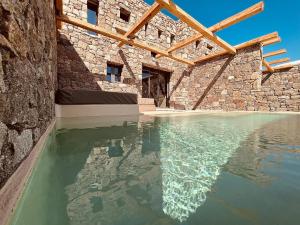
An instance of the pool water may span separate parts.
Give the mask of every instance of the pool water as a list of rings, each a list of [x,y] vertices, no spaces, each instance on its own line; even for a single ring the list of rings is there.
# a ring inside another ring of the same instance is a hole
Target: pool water
[[[44,149],[35,168],[12,221],[13,225],[191,225],[259,225],[273,225],[277,224],[292,225],[300,224],[300,115],[250,113],[246,114],[229,113],[209,115],[151,117],[135,120],[126,119],[120,123],[107,123],[103,126],[91,128],[60,128],[51,135],[48,147]]]

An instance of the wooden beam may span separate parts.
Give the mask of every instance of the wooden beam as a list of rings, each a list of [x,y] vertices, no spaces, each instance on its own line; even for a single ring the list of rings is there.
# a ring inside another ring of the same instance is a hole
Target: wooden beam
[[[179,7],[171,1],[169,0],[156,0],[162,7],[166,9],[171,13],[191,27],[200,33],[206,38],[212,41],[229,52],[230,54],[234,54],[236,53],[236,49],[232,46],[217,36],[212,33],[209,29],[205,27],[192,17]]]
[[[290,61],[290,59],[288,58],[282,58],[284,59],[280,59],[269,62],[269,65],[272,65],[281,63]]]
[[[263,57],[264,58],[270,57],[278,55],[283,54],[287,52],[286,49],[283,49],[276,51],[264,54]]]
[[[279,71],[285,69],[293,68],[293,67],[298,65],[296,63],[295,65],[292,61],[291,63],[280,65],[279,65],[275,67],[274,68],[275,71]]]
[[[63,13],[63,0],[55,0],[55,8],[56,14],[57,16],[61,16]],[[56,23],[57,29],[61,29],[62,28],[62,24],[61,21],[56,21]]]
[[[276,37],[276,38],[271,39],[264,42],[262,42],[262,46],[265,46],[280,42],[281,42],[281,38],[280,37]]]
[[[278,33],[277,32],[273,32],[273,33],[268,34],[251,40],[240,44],[235,46],[234,45],[235,49],[239,50],[244,48],[249,47],[253,45],[258,44],[271,39],[275,37],[278,37]],[[228,54],[228,52],[223,50],[224,51],[217,52],[207,56],[202,56],[195,60],[194,62],[197,63],[203,62],[216,57]]]
[[[274,32],[269,34],[268,34],[251,40],[240,44],[236,46],[237,49],[241,49],[244,48],[257,44],[262,43],[264,42],[278,37],[278,32]]]
[[[297,66],[297,64],[294,64],[292,61],[291,63],[280,65],[273,67],[274,71],[277,72],[285,69],[289,69],[295,67],[293,66]],[[266,73],[269,71],[265,70],[262,72]]]
[[[112,32],[95,25],[86,22],[79,19],[74,18],[67,16],[64,15],[60,16],[56,16],[56,19],[63,22],[68,23],[81,28],[97,33],[102,35],[125,43],[139,48],[154,52],[158,54],[161,54],[176,61],[190,65],[194,65],[194,63],[193,62],[189,60],[183,59],[177,56],[171,55],[165,51],[155,47],[147,45],[146,43],[139,41],[135,40],[131,40],[127,38],[122,35],[115,33]]]
[[[275,71],[274,68],[271,67],[268,62],[264,59],[263,58],[262,62],[265,67],[266,67],[268,72],[272,72],[273,73]]]
[[[236,14],[208,28],[211,32],[216,32],[224,29],[230,26],[240,22],[263,11],[264,9],[264,2],[260,2],[256,4],[239,13]],[[193,36],[182,41],[177,43],[166,51],[170,53],[176,50],[184,47],[202,38],[204,36],[200,33]],[[159,55],[156,57],[158,58],[161,56]]]
[[[145,12],[145,13],[140,20],[136,22],[133,26],[124,36],[127,37],[131,37],[135,34],[150,20],[162,9],[161,5],[156,2]],[[125,43],[121,42],[117,45],[120,47]]]

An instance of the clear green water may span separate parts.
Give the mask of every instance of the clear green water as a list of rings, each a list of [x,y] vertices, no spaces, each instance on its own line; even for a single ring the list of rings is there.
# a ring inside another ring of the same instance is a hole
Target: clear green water
[[[18,208],[12,224],[17,225],[171,225],[175,224],[194,225],[259,225],[274,225],[278,224],[291,225],[300,224],[300,115],[261,114],[225,114],[221,115],[206,115],[152,118],[138,122],[128,120],[113,126],[107,122],[105,127],[73,129],[59,129],[51,136],[49,145],[42,153]]]

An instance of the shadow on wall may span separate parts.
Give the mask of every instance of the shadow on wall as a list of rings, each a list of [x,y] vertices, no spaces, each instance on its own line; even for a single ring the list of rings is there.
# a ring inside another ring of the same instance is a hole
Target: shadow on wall
[[[129,64],[123,51],[123,50],[120,49],[118,52],[128,72],[131,78],[124,78],[123,83],[130,85],[134,85],[136,88],[140,96],[142,96],[142,80],[137,80],[134,73],[131,68]]]
[[[171,99],[171,98],[176,92],[182,82],[184,78],[189,78],[195,67],[193,66],[192,66],[187,69],[183,70],[183,71],[179,78],[178,78],[176,82],[169,94],[169,99]],[[170,101],[170,104],[176,109],[185,109],[187,108],[183,105],[179,105],[181,104],[176,103],[176,101]]]
[[[58,85],[59,89],[83,89],[102,90],[97,83],[97,81],[106,79],[104,75],[100,76],[98,74],[90,72],[77,52],[73,45],[64,34],[58,33],[57,43],[58,53]]]
[[[177,89],[181,83],[184,77],[190,77],[191,74],[194,68],[194,66],[192,67],[190,67],[186,70],[184,70],[179,78],[173,88],[170,92],[170,96],[172,96],[172,95]]]
[[[234,56],[230,56],[225,62],[218,72],[216,74],[212,80],[204,91],[199,99],[193,107],[193,108],[191,109],[196,110],[198,106],[202,103],[204,99],[207,95],[211,89],[215,84],[221,76],[231,62],[234,58]]]
[[[266,73],[264,74],[264,78],[262,80],[261,84],[263,85],[266,81],[270,79],[272,75],[273,76],[275,74],[276,74],[276,72],[274,73]],[[291,70],[293,68],[286,68],[288,69],[284,69],[279,72],[287,72]]]

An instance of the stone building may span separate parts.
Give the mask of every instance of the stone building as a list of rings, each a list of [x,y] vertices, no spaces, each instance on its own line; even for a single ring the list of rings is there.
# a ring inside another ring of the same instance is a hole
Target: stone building
[[[135,93],[144,98],[154,98],[156,106],[180,109],[193,109],[259,111],[300,111],[300,70],[299,66],[266,75],[261,72],[262,53],[261,46],[257,44],[240,50],[233,56],[222,56],[191,66],[163,57],[157,59],[155,53],[139,49],[129,45],[119,46],[116,40],[92,33],[77,27],[64,23],[58,31],[56,26],[54,0],[27,0],[21,1],[1,0],[0,5],[0,187],[4,184],[8,178],[32,149],[55,116],[54,111],[54,95],[56,89],[88,89]],[[94,23],[112,32],[123,34],[138,20],[149,7],[143,0],[63,0],[63,14]],[[161,48],[165,49],[197,33],[184,23],[159,13],[137,33],[135,38]],[[178,50],[173,53],[189,60],[218,51],[220,48],[210,41],[203,39]]]
[[[95,34],[74,26],[65,24],[59,34],[58,39],[58,88],[69,88],[76,89],[81,88],[138,93],[140,97],[154,98],[156,106],[184,109],[248,110],[253,111],[299,111],[299,67],[282,72],[277,75],[263,75],[261,71],[262,54],[260,45],[255,45],[238,51],[236,55],[231,57],[227,56],[221,57],[190,67],[164,57],[157,60],[154,53],[139,49],[128,45],[118,46],[118,41]],[[103,0],[99,2],[92,0],[87,1],[75,0],[64,1],[64,14],[83,20],[87,20],[114,32],[124,34],[143,14],[150,6],[142,0],[114,1]],[[173,19],[163,14],[159,13],[136,34],[136,38],[161,48],[166,49],[180,41],[192,36],[195,32],[184,23]],[[221,49],[217,46],[204,38],[174,52],[183,58],[192,60],[199,56],[207,55]],[[111,72],[115,67],[121,82],[114,82],[108,81]],[[88,17],[88,12],[94,12],[94,22]]]

